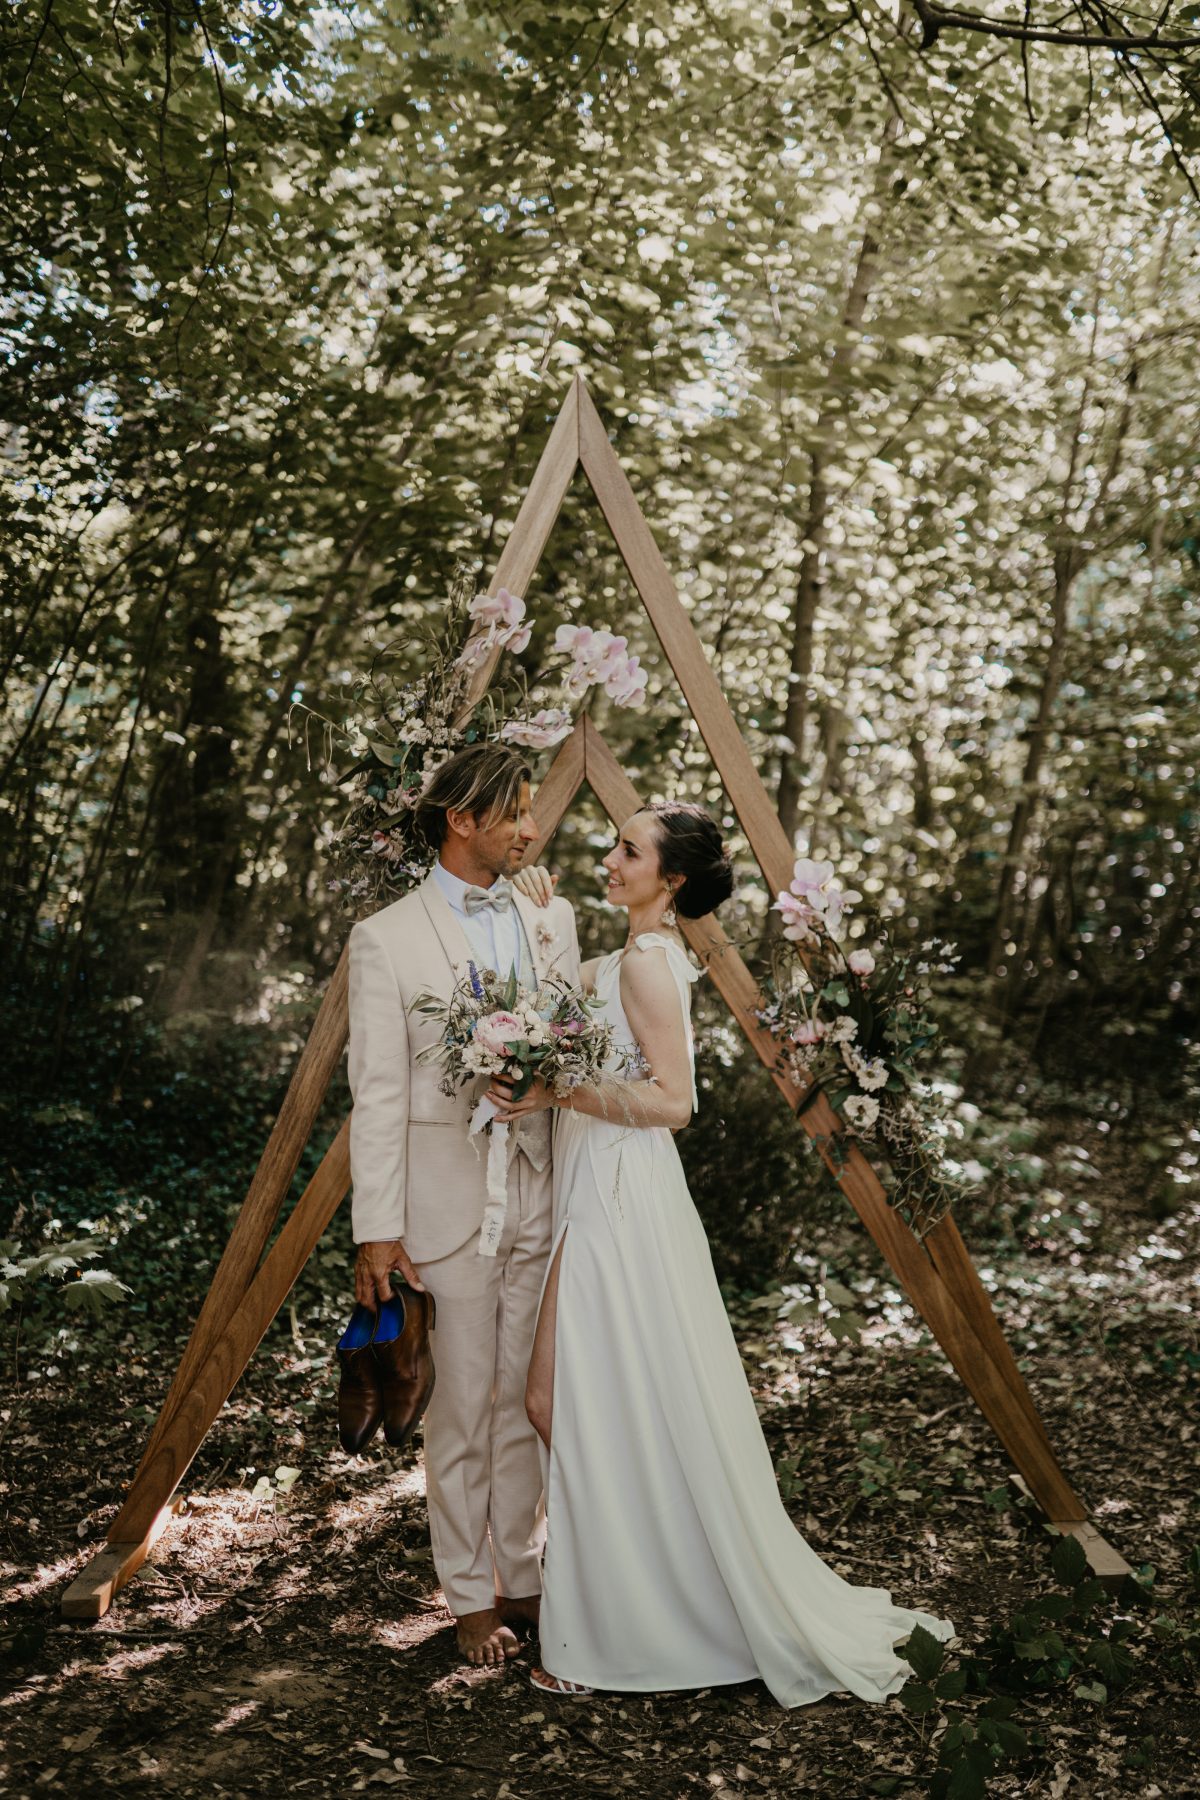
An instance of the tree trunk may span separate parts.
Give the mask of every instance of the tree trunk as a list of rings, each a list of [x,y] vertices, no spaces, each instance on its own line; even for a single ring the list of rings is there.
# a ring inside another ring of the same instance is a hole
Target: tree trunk
[[[1054,559],[1054,583],[1050,622],[1050,637],[1035,717],[1030,727],[1019,792],[1010,823],[997,897],[996,917],[988,961],[1002,1015],[1010,1011],[1009,999],[1001,989],[1019,970],[1016,958],[1010,960],[1006,952],[1017,910],[1017,904],[1026,876],[1023,858],[1037,805],[1052,716],[1064,676],[1068,613],[1071,591],[1084,558],[1075,546],[1056,552]]]
[[[788,692],[782,731],[790,746],[783,754],[778,789],[778,812],[789,840],[795,840],[804,778],[804,760],[809,712],[809,686],[813,665],[814,626],[821,593],[828,528],[829,491],[826,476],[829,463],[828,444],[839,414],[839,378],[852,367],[866,307],[876,276],[879,244],[869,228],[864,234],[841,315],[841,333],[831,359],[825,397],[813,433],[807,506],[801,524],[803,547],[793,611]],[[895,129],[890,120],[883,147],[885,153]]]
[[[250,767],[239,791],[244,795],[253,792],[265,776],[272,750],[288,710],[286,698],[302,675],[324,625],[330,621],[333,598],[363,546],[378,514],[367,512],[344,550],[326,588],[325,604],[314,614],[282,675],[278,690],[285,702],[281,710],[270,717],[252,756]],[[220,920],[225,893],[236,868],[242,849],[240,834],[230,831],[211,865],[210,877],[198,918],[195,937],[167,1007],[169,1014],[184,1011],[190,1006],[203,965],[211,949]]]

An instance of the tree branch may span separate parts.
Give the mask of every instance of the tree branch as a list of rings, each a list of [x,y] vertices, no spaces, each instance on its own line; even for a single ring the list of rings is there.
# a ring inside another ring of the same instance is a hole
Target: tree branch
[[[1146,35],[1116,34],[1101,31],[1071,30],[1029,22],[1015,23],[933,4],[928,0],[911,0],[922,27],[921,49],[934,47],[941,29],[960,29],[1025,43],[1045,43],[1125,50],[1145,49],[1180,52],[1200,50],[1200,36],[1163,38],[1158,25]]]

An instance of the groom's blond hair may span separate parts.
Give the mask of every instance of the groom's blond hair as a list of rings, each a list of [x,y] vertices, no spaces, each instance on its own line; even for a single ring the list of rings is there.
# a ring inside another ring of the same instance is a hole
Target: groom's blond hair
[[[516,750],[501,743],[470,744],[452,755],[436,772],[416,809],[416,822],[431,849],[438,852],[446,836],[448,811],[469,812],[478,822],[495,820],[519,802],[521,784],[532,780],[531,770]]]

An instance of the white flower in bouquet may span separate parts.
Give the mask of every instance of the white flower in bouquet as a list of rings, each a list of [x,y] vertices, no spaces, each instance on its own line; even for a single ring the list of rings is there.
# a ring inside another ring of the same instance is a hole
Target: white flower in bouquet
[[[867,948],[863,947],[852,950],[847,957],[848,966],[851,972],[861,977],[866,977],[873,973],[876,967],[876,961],[872,952]]]
[[[476,1039],[467,1045],[462,1052],[463,1069],[472,1075],[495,1074],[501,1073],[506,1060],[504,1052],[493,1052],[487,1049],[484,1044]]]
[[[856,1021],[848,1015],[841,1015],[831,1023],[827,1029],[827,1041],[833,1045],[853,1043],[857,1038],[858,1028]]]
[[[441,1088],[450,1098],[461,1085],[480,1075],[504,1075],[513,1082],[513,1099],[519,1099],[539,1077],[558,1095],[601,1075],[613,1046],[612,1027],[597,1016],[598,1002],[584,998],[558,977],[549,977],[533,992],[518,983],[515,973],[503,977],[470,961],[457,974],[449,999],[425,991],[415,996],[409,1008],[438,1023],[439,1037],[417,1051],[418,1062],[435,1061],[443,1065]],[[486,1129],[490,1134],[486,1179],[487,1199],[479,1244],[480,1255],[494,1256],[501,1237],[507,1203],[506,1148],[509,1123],[496,1120],[496,1107],[484,1096],[477,1101],[467,1130],[471,1137]]]

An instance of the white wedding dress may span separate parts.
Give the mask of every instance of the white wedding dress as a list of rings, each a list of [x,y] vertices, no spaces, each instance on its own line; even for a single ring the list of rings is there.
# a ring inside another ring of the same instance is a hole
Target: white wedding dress
[[[761,1678],[784,1707],[804,1705],[840,1689],[877,1703],[897,1691],[912,1672],[893,1649],[919,1622],[943,1641],[954,1634],[949,1621],[894,1606],[886,1589],[854,1586],[832,1571],[796,1530],[779,1497],[775,1474],[714,1273],[707,1238],[694,1208],[671,1131],[563,1112],[555,1139],[555,1251],[561,1240],[551,1445],[544,1454],[547,1528],[540,1638],[542,1662],[553,1675],[606,1690],[645,1691],[698,1688]],[[619,994],[620,951],[600,960],[594,985],[621,1050],[636,1049]],[[681,946],[659,933],[636,938],[637,953],[665,953],[676,980],[692,1057],[689,986],[698,977]]]

